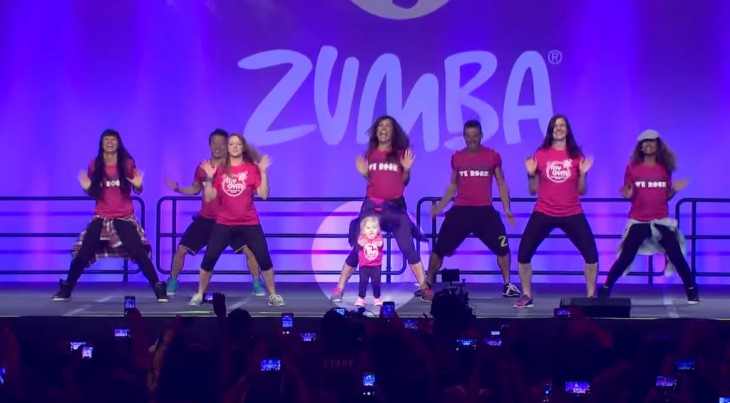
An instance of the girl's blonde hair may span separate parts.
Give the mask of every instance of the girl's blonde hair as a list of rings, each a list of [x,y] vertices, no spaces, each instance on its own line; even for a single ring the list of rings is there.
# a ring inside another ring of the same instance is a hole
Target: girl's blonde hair
[[[376,227],[380,230],[379,219],[377,216],[367,216],[360,221],[360,232],[362,233],[364,230],[366,224],[371,221],[375,223]]]

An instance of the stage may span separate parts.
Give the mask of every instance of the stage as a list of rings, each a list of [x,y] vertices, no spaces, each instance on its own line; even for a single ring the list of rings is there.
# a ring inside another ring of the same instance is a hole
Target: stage
[[[57,283],[0,283],[0,316],[7,320],[18,337],[30,343],[48,343],[48,337],[58,340],[99,340],[112,337],[115,328],[129,328],[129,323],[123,315],[123,297],[134,294],[151,342],[164,333],[174,315],[183,315],[186,338],[199,343],[215,343],[217,335],[212,305],[189,306],[188,301],[196,286],[194,282],[182,283],[177,295],[168,303],[158,303],[149,287],[143,283],[88,283],[80,282],[70,301],[57,302],[50,300],[58,287]],[[719,319],[718,327],[730,332],[730,311],[726,307],[730,301],[726,286],[700,286],[701,304],[687,305],[681,285],[618,285],[614,292],[614,297],[631,297],[632,304],[631,319],[596,319],[602,327],[612,332],[629,331],[678,338],[694,318]],[[516,323],[543,338],[556,336],[567,322],[563,319],[553,319],[553,311],[563,297],[581,297],[584,289],[582,284],[539,284],[534,285],[535,307],[517,310],[511,306],[516,300],[502,297],[500,284],[469,284],[470,302],[478,318],[475,327],[483,332]],[[267,298],[251,296],[250,283],[213,283],[210,290],[225,293],[228,310],[242,308],[248,310],[254,318],[253,332],[261,337],[270,337],[279,330],[281,312],[294,312],[296,331],[318,332],[321,318],[326,311],[336,306],[322,290],[331,290],[334,284],[298,283],[283,283],[276,285],[286,301],[286,307],[276,308],[267,306]],[[418,317],[430,311],[431,305],[412,296],[416,286],[406,283],[384,284],[383,299],[395,300],[399,317]],[[338,305],[353,310],[356,284],[350,284],[345,294],[345,303]],[[368,310],[378,311],[369,304]]]
[[[188,302],[198,284],[192,282],[182,283],[178,292],[168,303],[157,303],[150,287],[144,283],[85,283],[81,281],[69,301],[53,302],[50,297],[58,290],[58,283],[0,283],[0,317],[38,316],[87,317],[123,317],[122,303],[124,295],[135,295],[138,309],[146,317],[171,317],[178,314],[197,317],[214,316],[212,305],[189,306]],[[631,319],[687,318],[730,319],[728,286],[716,285],[699,285],[701,304],[687,305],[682,285],[635,285],[618,283],[612,297],[627,297],[632,299]],[[278,292],[285,298],[286,306],[278,308],[268,306],[266,297],[256,297],[251,294],[250,283],[213,283],[209,291],[225,293],[229,310],[239,308],[247,309],[253,317],[279,317],[282,312],[292,312],[298,317],[319,318],[328,310],[336,306],[354,310],[357,284],[348,284],[343,303],[335,304],[329,301],[327,293],[334,288],[334,284],[298,283],[281,283],[277,285]],[[471,305],[478,318],[551,318],[562,297],[579,297],[584,295],[584,284],[554,284],[536,283],[534,287],[534,308],[516,309],[511,306],[517,299],[502,297],[500,284],[467,284]],[[395,301],[398,314],[402,317],[417,317],[429,312],[431,306],[412,296],[415,286],[408,283],[383,284],[383,299]],[[376,312],[375,307],[370,304],[365,308]],[[442,286],[437,284],[436,291]]]

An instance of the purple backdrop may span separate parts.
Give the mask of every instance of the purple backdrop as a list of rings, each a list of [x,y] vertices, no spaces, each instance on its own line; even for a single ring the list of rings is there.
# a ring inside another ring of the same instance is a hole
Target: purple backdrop
[[[699,2],[651,0],[490,2],[478,0],[402,0],[391,3],[366,0],[278,1],[243,0],[53,1],[0,1],[0,134],[0,147],[6,171],[4,195],[81,195],[76,176],[96,153],[99,133],[109,127],[117,129],[145,174],[148,236],[155,237],[155,205],[159,197],[172,194],[163,183],[166,177],[189,184],[196,164],[207,156],[207,135],[216,127],[241,132],[272,157],[272,196],[362,196],[365,184],[354,169],[354,157],[364,149],[366,127],[381,113],[396,115],[410,134],[417,160],[406,196],[413,214],[419,197],[440,196],[448,183],[450,152],[462,146],[461,129],[464,119],[479,118],[484,124],[485,144],[500,151],[512,196],[527,196],[523,160],[540,142],[552,113],[568,114],[579,142],[596,161],[590,176],[588,197],[615,197],[637,134],[650,127],[659,131],[677,152],[680,166],[676,177],[691,178],[691,184],[679,197],[728,197],[721,175],[730,141],[725,120],[730,110],[730,35],[725,23],[730,17],[730,3],[720,0]],[[261,203],[266,232],[342,232],[357,203]],[[90,203],[2,203],[0,231],[81,231],[89,217]],[[271,239],[277,268],[339,270],[346,249],[344,240]],[[2,268],[32,270],[67,267],[72,239],[0,239]],[[535,259],[535,269],[581,269],[581,260],[567,242],[549,240]],[[596,234],[621,231],[628,206],[599,204],[587,207]],[[445,262],[448,267],[496,268],[495,260],[470,239],[460,255]],[[727,241],[702,241],[698,265],[704,271],[721,270]],[[715,214],[700,221],[700,231],[719,233],[729,225],[726,216]],[[616,240],[599,240],[603,270],[614,260]],[[519,226],[509,232],[521,232],[532,205],[515,204]],[[186,203],[178,217],[185,226],[198,203]],[[163,205],[162,228],[170,229],[170,207]],[[240,267],[244,261],[228,256],[221,267]],[[164,268],[169,268],[169,239],[161,257]],[[703,210],[711,214],[728,210],[717,205]],[[97,267],[120,267],[120,262],[102,262]],[[50,280],[54,277],[36,275],[23,280]],[[188,260],[187,269],[197,266],[200,256]]]

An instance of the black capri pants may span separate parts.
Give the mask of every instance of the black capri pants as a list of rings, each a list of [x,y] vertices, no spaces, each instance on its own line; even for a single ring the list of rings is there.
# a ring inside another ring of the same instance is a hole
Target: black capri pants
[[[557,228],[562,230],[568,238],[576,247],[582,256],[586,264],[594,264],[598,262],[598,254],[594,236],[591,228],[584,214],[582,213],[570,216],[562,217],[553,217],[538,211],[534,211],[529,219],[522,236],[518,251],[518,263],[523,264],[529,264],[539,246],[553,230]]]
[[[264,233],[260,225],[229,226],[216,223],[213,227],[208,243],[206,251],[201,264],[201,269],[208,271],[212,271],[220,256],[227,246],[231,247],[235,253],[242,253],[243,247],[247,246],[251,251],[260,265],[262,271],[266,271],[272,269],[273,265]]]

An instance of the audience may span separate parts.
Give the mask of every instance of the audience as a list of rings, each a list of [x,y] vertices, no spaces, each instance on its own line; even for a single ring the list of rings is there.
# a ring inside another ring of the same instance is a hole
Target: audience
[[[0,402],[104,402],[205,403],[292,402],[309,403],[372,402],[385,403],[408,402],[430,403],[485,402],[514,403],[551,402],[718,402],[719,396],[730,396],[730,340],[723,337],[714,321],[691,320],[681,337],[644,336],[630,327],[610,334],[595,321],[572,310],[570,318],[555,318],[559,325],[535,334],[536,324],[518,321],[483,335],[475,330],[476,321],[464,299],[447,292],[436,295],[431,311],[433,317],[411,320],[372,318],[353,312],[328,311],[322,318],[320,328],[313,341],[303,341],[298,331],[255,337],[255,323],[247,311],[236,309],[227,314],[225,296],[216,293],[213,304],[217,319],[217,340],[212,346],[186,341],[185,319],[177,316],[156,340],[149,339],[139,311],[134,310],[127,316],[131,337],[94,341],[92,358],[84,358],[84,345],[71,352],[67,342],[39,344],[18,340],[6,322],[0,323]],[[657,387],[657,376],[665,377],[666,387]],[[569,393],[565,389],[577,391],[589,387],[587,394]]]

